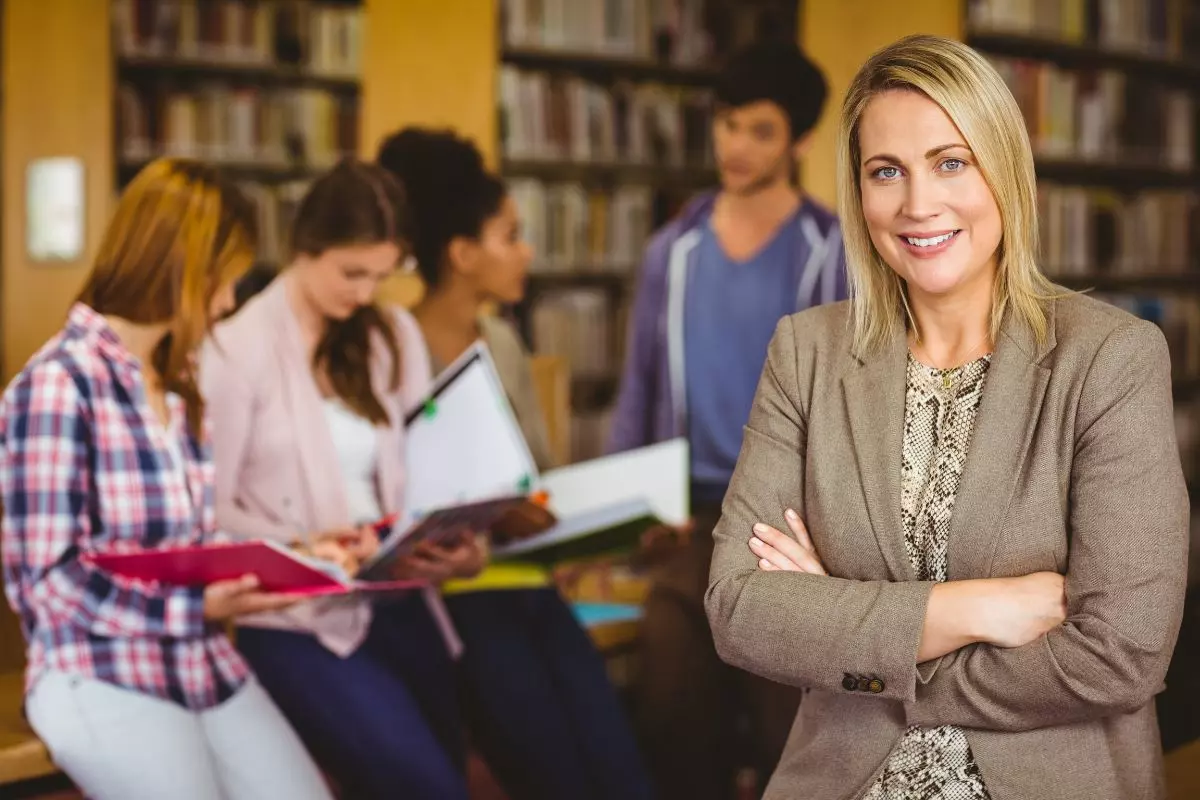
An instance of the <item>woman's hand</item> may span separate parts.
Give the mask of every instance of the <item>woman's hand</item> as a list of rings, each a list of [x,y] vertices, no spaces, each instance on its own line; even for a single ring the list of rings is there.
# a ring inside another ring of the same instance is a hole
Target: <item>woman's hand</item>
[[[223,621],[245,615],[284,609],[303,599],[298,596],[258,591],[259,581],[256,576],[248,575],[241,578],[216,582],[208,585],[204,591],[204,619],[211,621]]]
[[[976,610],[982,623],[981,640],[993,645],[1006,648],[1019,647],[1034,641],[1063,623],[1067,615],[1067,606],[1064,576],[1051,572],[1040,572],[1020,577],[983,580],[985,595]]]
[[[441,583],[452,578],[472,578],[478,575],[487,564],[488,554],[484,537],[473,534],[466,534],[447,545],[437,545],[422,541],[411,553],[397,561],[394,571],[394,577],[402,580],[409,579],[422,580],[434,583]]]
[[[828,574],[815,549],[803,521],[793,509],[785,511],[785,521],[794,536],[789,536],[770,526],[760,522],[753,527],[755,536],[749,540],[750,549],[759,558],[758,567],[764,571],[794,571],[817,575]]]

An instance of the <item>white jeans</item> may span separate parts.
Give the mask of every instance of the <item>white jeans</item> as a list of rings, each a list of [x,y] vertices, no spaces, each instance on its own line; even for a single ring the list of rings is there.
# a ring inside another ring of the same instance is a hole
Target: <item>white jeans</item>
[[[55,763],[91,798],[101,800],[332,800],[322,777],[295,733],[259,684],[251,679],[236,695],[218,707],[196,713],[170,702],[84,677],[49,672],[36,683],[25,704],[30,724],[46,745]]]

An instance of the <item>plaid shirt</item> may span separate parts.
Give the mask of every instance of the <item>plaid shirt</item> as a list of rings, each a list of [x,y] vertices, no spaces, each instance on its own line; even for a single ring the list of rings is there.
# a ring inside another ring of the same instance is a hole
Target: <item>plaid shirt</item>
[[[101,315],[78,303],[71,310],[65,328],[38,352],[0,398],[0,549],[6,597],[19,615],[29,647],[26,690],[47,670],[87,676],[175,702],[191,710],[215,707],[233,694],[249,676],[249,669],[219,627],[203,620],[203,588],[163,586],[118,578],[89,566],[79,557],[96,551],[195,544],[215,537],[214,483],[211,445],[188,434],[182,398],[168,394],[169,426],[162,426],[148,403],[139,361],[126,350]]]

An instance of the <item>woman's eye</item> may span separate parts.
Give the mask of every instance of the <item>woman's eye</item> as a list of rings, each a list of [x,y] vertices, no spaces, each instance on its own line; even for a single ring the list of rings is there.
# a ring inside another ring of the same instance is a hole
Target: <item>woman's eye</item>
[[[893,166],[885,166],[879,168],[872,173],[872,177],[877,179],[890,180],[897,178],[900,174],[899,169]]]
[[[951,172],[956,172],[961,171],[965,168],[966,163],[960,159],[950,158],[941,163],[944,171]]]

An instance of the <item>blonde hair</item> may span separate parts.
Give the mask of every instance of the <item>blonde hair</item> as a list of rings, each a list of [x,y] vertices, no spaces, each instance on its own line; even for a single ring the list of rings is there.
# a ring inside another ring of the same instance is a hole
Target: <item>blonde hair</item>
[[[865,109],[875,96],[893,90],[919,92],[939,105],[962,133],[999,208],[1002,225],[997,274],[989,321],[993,342],[997,337],[1006,310],[1029,328],[1039,342],[1044,341],[1048,326],[1045,301],[1058,293],[1038,267],[1037,187],[1031,148],[1021,112],[1003,79],[984,57],[960,42],[930,35],[914,35],[900,40],[876,52],[857,73],[845,96],[840,121],[837,157],[838,206],[843,230],[852,303],[854,348],[861,353],[879,346],[889,337],[897,314],[903,313],[919,338],[920,332],[910,310],[903,281],[883,260],[870,238],[862,208],[859,127]]]
[[[189,429],[199,438],[204,407],[196,381],[193,355],[211,327],[210,308],[216,293],[248,272],[254,258],[254,211],[240,192],[211,168],[193,160],[159,159],[143,168],[124,191],[98,249],[96,259],[77,300],[101,314],[112,315],[142,325],[171,323],[169,333],[154,354],[152,362],[166,389],[180,395],[186,403]]]

